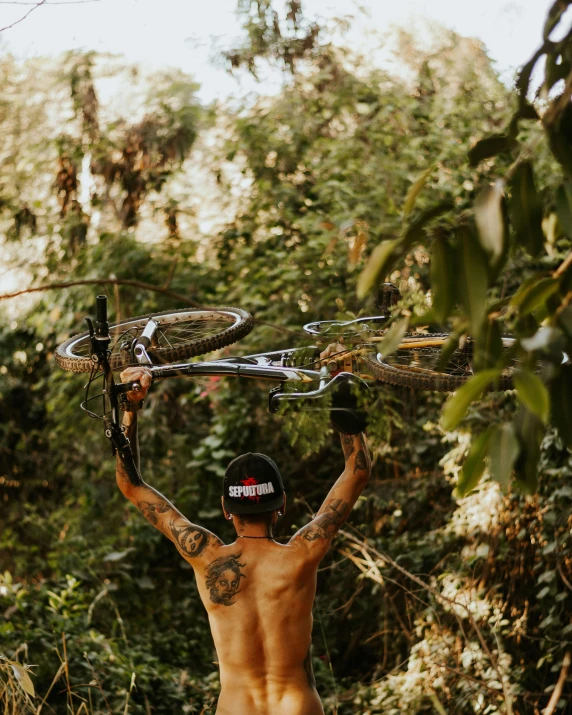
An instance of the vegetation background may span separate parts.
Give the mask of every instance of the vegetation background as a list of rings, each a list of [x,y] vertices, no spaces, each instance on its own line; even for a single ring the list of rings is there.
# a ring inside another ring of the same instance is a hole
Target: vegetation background
[[[214,712],[219,685],[216,655],[191,572],[172,547],[131,508],[114,486],[114,464],[100,429],[78,410],[85,378],[59,372],[52,357],[57,343],[81,329],[98,293],[107,292],[116,318],[191,305],[239,305],[256,316],[256,330],[226,355],[308,344],[303,323],[372,313],[376,284],[386,277],[399,285],[404,298],[395,311],[396,331],[447,324],[457,341],[470,331],[478,341],[476,382],[443,405],[443,396],[380,387],[371,406],[370,443],[375,465],[370,485],[321,568],[315,610],[314,665],[327,714],[571,713],[572,565],[570,368],[561,359],[571,339],[570,284],[572,125],[570,32],[553,37],[569,2],[554,3],[535,60],[546,59],[538,92],[526,66],[513,91],[501,84],[480,42],[437,30],[429,49],[401,29],[394,37],[401,67],[399,77],[382,71],[343,43],[344,20],[321,27],[304,17],[300,2],[241,1],[245,43],[226,54],[227,66],[256,73],[269,64],[284,75],[280,93],[232,105],[201,106],[191,76],[148,74],[116,57],[73,53],[53,62],[0,59],[0,234],[3,263],[37,291],[23,290],[0,304],[0,700],[4,713],[170,714]],[[269,452],[282,468],[291,501],[280,531],[285,539],[311,515],[342,468],[341,452],[325,415],[269,415],[265,385],[212,379],[202,382],[176,381],[156,385],[141,423],[144,477],[192,518],[227,538],[232,537],[218,510],[222,476],[229,459],[246,450]],[[505,363],[498,337],[501,331],[515,333],[522,366],[517,393],[482,393]]]

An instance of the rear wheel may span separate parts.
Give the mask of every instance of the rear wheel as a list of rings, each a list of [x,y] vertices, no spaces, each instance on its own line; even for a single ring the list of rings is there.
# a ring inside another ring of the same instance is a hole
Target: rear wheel
[[[453,352],[443,366],[442,361],[442,348],[449,337],[448,335],[407,336],[396,351],[386,357],[380,354],[365,354],[362,358],[365,365],[377,379],[387,384],[437,392],[451,392],[456,390],[474,374],[473,365],[474,342],[468,338],[464,344]],[[512,390],[512,374],[515,366],[509,366],[503,373],[498,382],[490,387],[495,390]],[[511,338],[506,338],[502,341],[507,349],[513,342]]]
[[[181,361],[213,351],[232,344],[244,337],[251,331],[253,324],[252,316],[242,309],[225,307],[209,309],[186,309],[135,317],[110,326],[111,349],[110,363],[112,370],[122,369],[133,363],[131,349],[134,340],[140,336],[151,317],[158,325],[147,352],[154,364],[167,364]],[[70,338],[56,348],[56,361],[63,369],[75,372],[90,372],[94,365],[91,356],[90,334],[86,332]]]

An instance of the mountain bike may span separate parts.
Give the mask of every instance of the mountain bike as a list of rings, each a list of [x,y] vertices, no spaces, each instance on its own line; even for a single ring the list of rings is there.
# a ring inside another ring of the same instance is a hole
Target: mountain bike
[[[115,383],[114,373],[134,364],[149,367],[154,380],[178,377],[221,376],[247,378],[275,383],[269,391],[269,410],[276,413],[285,402],[312,409],[328,409],[333,422],[343,433],[352,434],[363,430],[366,420],[361,398],[370,388],[381,383],[418,389],[447,392],[454,391],[473,374],[472,364],[474,347],[470,339],[456,345],[454,336],[446,334],[410,334],[403,337],[397,348],[385,356],[383,350],[391,307],[398,300],[399,292],[391,283],[382,287],[381,315],[357,318],[349,321],[322,321],[307,324],[304,329],[316,344],[237,357],[220,357],[205,361],[196,358],[229,346],[247,335],[253,328],[253,319],[245,310],[230,307],[182,309],[131,318],[109,326],[106,296],[97,296],[95,324],[87,317],[89,331],[69,338],[56,348],[56,361],[63,369],[78,373],[89,373],[83,409],[90,415],[104,420],[106,434],[116,449],[126,449],[120,426],[120,409],[125,406],[125,393],[135,386]],[[508,367],[493,389],[511,389],[511,371]],[[327,343],[339,346],[324,359],[320,357],[320,350]],[[97,379],[103,379],[103,390],[94,396],[90,392]],[[102,407],[99,413],[94,412],[93,402],[100,399]],[[503,338],[505,350],[510,350],[512,339]]]

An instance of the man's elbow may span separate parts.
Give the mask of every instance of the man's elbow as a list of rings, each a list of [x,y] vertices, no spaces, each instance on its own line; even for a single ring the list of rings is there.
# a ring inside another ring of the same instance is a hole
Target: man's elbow
[[[121,492],[127,499],[132,500],[133,492],[134,487],[133,486],[125,475],[118,469],[116,472],[116,482],[118,487]]]

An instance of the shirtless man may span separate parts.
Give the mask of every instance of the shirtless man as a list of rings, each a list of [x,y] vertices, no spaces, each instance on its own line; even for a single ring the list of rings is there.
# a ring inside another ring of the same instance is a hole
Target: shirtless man
[[[164,497],[149,485],[132,486],[118,457],[116,477],[120,490],[141,511],[148,521],[172,541],[181,555],[194,569],[200,596],[207,612],[219,662],[221,687],[216,715],[318,715],[324,713],[315,685],[311,662],[312,613],[318,565],[365,487],[370,475],[369,455],[363,436],[341,435],[346,468],[333,486],[315,517],[284,545],[273,540],[273,528],[287,505],[279,470],[270,458],[259,454],[243,454],[228,465],[224,481],[222,507],[225,517],[233,523],[238,536],[232,544],[225,544],[215,534],[189,521]],[[122,382],[139,382],[142,388],[127,394],[133,409],[125,413],[124,425],[138,464],[137,409],[151,385],[151,373],[144,367],[127,368],[121,375]]]

